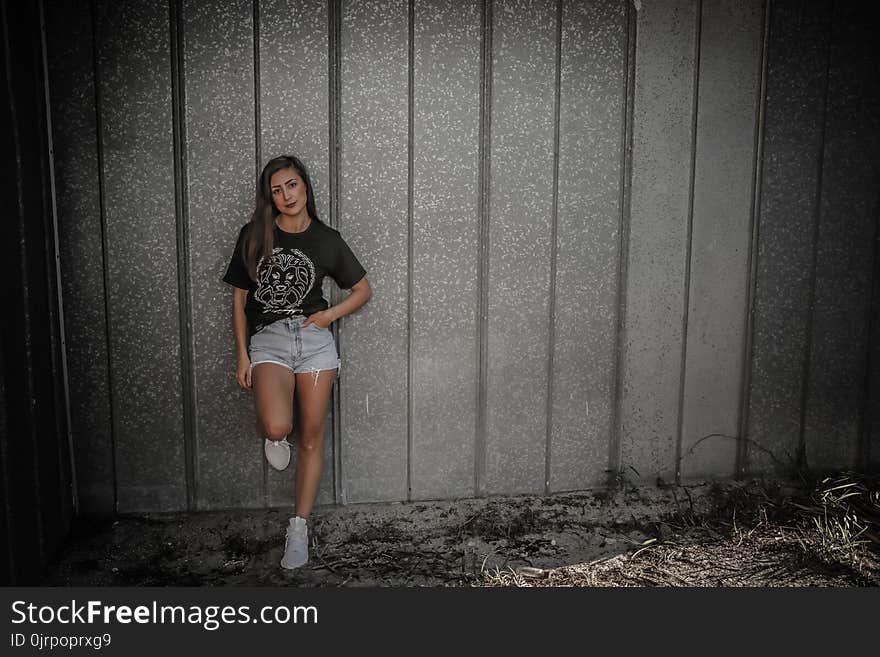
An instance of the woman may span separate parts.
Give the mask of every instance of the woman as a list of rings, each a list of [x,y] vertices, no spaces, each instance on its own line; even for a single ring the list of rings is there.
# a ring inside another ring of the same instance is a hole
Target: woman
[[[311,181],[303,164],[293,156],[280,156],[267,163],[260,176],[255,209],[250,222],[241,229],[224,281],[233,286],[233,324],[237,356],[237,381],[242,388],[253,390],[259,432],[265,437],[264,450],[268,462],[279,471],[288,467],[291,447],[286,439],[293,429],[293,400],[297,400],[298,433],[294,515],[289,522],[281,566],[288,569],[300,567],[308,561],[308,520],[315,499],[322,470],[324,423],[332,384],[340,364],[330,323],[366,304],[372,294],[364,269],[338,232],[318,220]],[[352,290],[345,300],[331,308],[322,295],[322,278],[329,274],[341,288]]]

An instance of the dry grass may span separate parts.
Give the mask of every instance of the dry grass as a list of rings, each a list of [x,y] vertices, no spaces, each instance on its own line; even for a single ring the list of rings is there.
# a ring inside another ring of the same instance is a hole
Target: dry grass
[[[314,544],[308,566],[291,573],[278,568],[288,510],[245,510],[139,516],[80,523],[43,583],[58,586],[452,586],[880,586],[878,479],[844,472],[822,480],[721,482],[659,487],[633,485],[621,479],[610,489],[559,495],[327,507],[316,510],[313,527]]]
[[[879,478],[847,472],[786,491],[778,485],[755,481],[716,495],[715,504],[705,512],[679,511],[659,522],[653,535],[628,552],[583,563],[548,569],[528,567],[483,570],[481,586],[725,586],[880,586],[880,483]]]

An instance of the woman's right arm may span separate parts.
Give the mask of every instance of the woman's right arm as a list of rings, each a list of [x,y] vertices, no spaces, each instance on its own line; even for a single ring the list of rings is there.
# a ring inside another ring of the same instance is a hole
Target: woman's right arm
[[[247,324],[245,312],[245,307],[248,291],[240,288],[233,288],[233,327],[237,360],[236,379],[241,388],[251,389],[251,373],[250,362],[247,347]]]

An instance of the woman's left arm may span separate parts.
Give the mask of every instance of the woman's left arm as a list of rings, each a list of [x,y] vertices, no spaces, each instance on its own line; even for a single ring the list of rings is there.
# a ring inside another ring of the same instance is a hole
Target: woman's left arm
[[[340,318],[353,312],[370,300],[372,292],[367,278],[363,277],[351,287],[351,293],[341,302],[325,310],[314,313],[307,318],[303,325],[306,326],[313,323],[321,328],[328,328],[330,324]]]

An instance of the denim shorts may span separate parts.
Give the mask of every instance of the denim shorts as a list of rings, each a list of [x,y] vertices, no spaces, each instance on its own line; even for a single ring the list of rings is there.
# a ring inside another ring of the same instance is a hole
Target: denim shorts
[[[323,370],[339,369],[340,363],[333,334],[328,328],[321,328],[313,323],[303,327],[305,316],[295,316],[272,322],[251,336],[248,349],[252,370],[255,365],[263,363],[274,363],[287,368],[294,373],[316,373]]]

